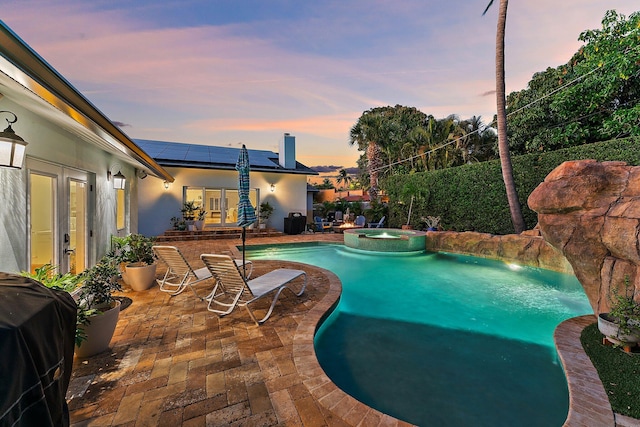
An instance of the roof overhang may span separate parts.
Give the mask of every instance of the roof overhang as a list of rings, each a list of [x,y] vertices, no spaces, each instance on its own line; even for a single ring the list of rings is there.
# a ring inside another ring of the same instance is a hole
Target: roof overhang
[[[4,24],[0,20],[0,91],[18,104],[100,148],[115,155],[122,161],[144,170],[148,173],[171,183],[175,179],[159,164],[139,147],[54,69]]]
[[[204,162],[189,162],[160,159],[155,159],[162,167],[183,168],[192,168],[214,170],[231,170],[235,171],[235,165],[219,164]],[[256,166],[251,166],[250,171],[253,172],[262,172],[299,175],[318,175],[318,172],[311,170],[288,169],[282,168],[271,168]]]

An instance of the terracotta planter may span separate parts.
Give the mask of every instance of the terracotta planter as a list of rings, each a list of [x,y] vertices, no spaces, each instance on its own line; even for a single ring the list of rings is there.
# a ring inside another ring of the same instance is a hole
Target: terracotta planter
[[[406,230],[412,230],[413,228],[413,226],[409,224],[403,224],[401,227],[401,229]]]
[[[109,309],[103,312],[90,317],[90,324],[82,327],[87,338],[81,345],[75,347],[75,356],[82,358],[89,357],[107,350],[114,333],[118,319],[120,310],[120,301],[116,300]]]
[[[148,289],[156,282],[156,270],[157,266],[155,263],[150,265],[144,264],[128,264],[126,267],[127,282],[134,291],[143,291]]]
[[[620,333],[618,325],[610,319],[608,313],[600,313],[598,317],[598,329],[605,337],[609,342],[627,347],[630,346],[635,346],[640,340],[640,324],[638,329],[633,329],[629,335],[623,335]]]

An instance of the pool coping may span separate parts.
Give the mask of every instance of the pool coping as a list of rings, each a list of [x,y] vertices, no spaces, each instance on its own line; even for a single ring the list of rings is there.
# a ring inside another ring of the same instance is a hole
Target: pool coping
[[[293,340],[293,357],[295,365],[305,387],[323,408],[347,424],[355,426],[375,425],[380,426],[413,426],[411,424],[395,418],[370,407],[347,394],[331,381],[318,362],[313,343],[315,333],[321,322],[339,302],[342,285],[335,273],[322,269],[330,282],[330,291],[307,314],[298,327]],[[569,410],[563,427],[592,426],[629,426],[640,425],[637,420],[613,413],[609,400],[595,368],[586,354],[580,341],[580,336],[583,328],[597,321],[593,315],[585,315],[564,320],[554,331],[554,342],[563,367],[569,390]]]
[[[368,406],[349,395],[332,382],[320,365],[316,356],[314,345],[314,335],[321,322],[331,311],[339,301],[342,290],[342,284],[339,278],[329,270],[321,269],[329,281],[329,289],[327,293],[305,316],[297,328],[293,341],[293,360],[304,386],[322,407],[337,418],[352,426],[389,426],[408,427],[413,425],[402,421]]]

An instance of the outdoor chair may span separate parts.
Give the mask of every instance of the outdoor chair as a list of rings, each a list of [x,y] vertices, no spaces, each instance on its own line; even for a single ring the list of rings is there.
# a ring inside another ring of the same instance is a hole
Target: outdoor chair
[[[332,230],[333,226],[334,225],[330,222],[323,221],[323,219],[315,215],[314,220],[315,228],[316,230],[314,231],[323,232],[323,234],[325,230]]]
[[[207,309],[221,316],[231,313],[236,306],[244,306],[255,323],[259,325],[265,322],[270,316],[281,292],[286,288],[290,290],[297,296],[301,296],[306,288],[308,278],[305,271],[290,269],[277,269],[249,281],[244,279],[236,263],[228,256],[224,255],[202,254],[201,258],[206,267],[216,280],[214,288],[207,298],[209,302]],[[250,307],[252,303],[264,297],[269,297],[273,299],[267,313],[258,321]],[[298,293],[294,291],[289,283],[304,275],[304,281]]]
[[[383,225],[386,218],[384,215],[380,220],[380,221],[376,223],[376,222],[369,223],[369,228],[382,228]]]
[[[173,246],[158,246],[153,246],[153,250],[158,259],[167,264],[167,270],[162,280],[157,280],[161,291],[169,293],[173,296],[179,294],[189,286],[198,299],[205,300],[200,296],[192,286],[202,281],[212,278],[210,271],[205,267],[194,270],[177,247]],[[245,261],[245,266],[249,268],[247,277],[250,277],[253,267],[252,261]],[[241,259],[234,260],[236,265],[242,267],[243,263]]]
[[[353,224],[357,227],[364,227],[366,223],[366,219],[365,216],[361,215],[358,215],[355,220]]]

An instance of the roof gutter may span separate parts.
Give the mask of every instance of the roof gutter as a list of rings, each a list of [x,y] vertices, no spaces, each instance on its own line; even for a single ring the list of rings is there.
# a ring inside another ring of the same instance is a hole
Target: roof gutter
[[[155,175],[169,182],[173,182],[174,178],[126,135],[52,67],[14,33],[0,20],[0,53],[19,69],[52,94],[80,114],[87,118],[110,135],[123,146],[125,152],[148,168]],[[73,119],[87,128],[88,123],[66,113]]]

